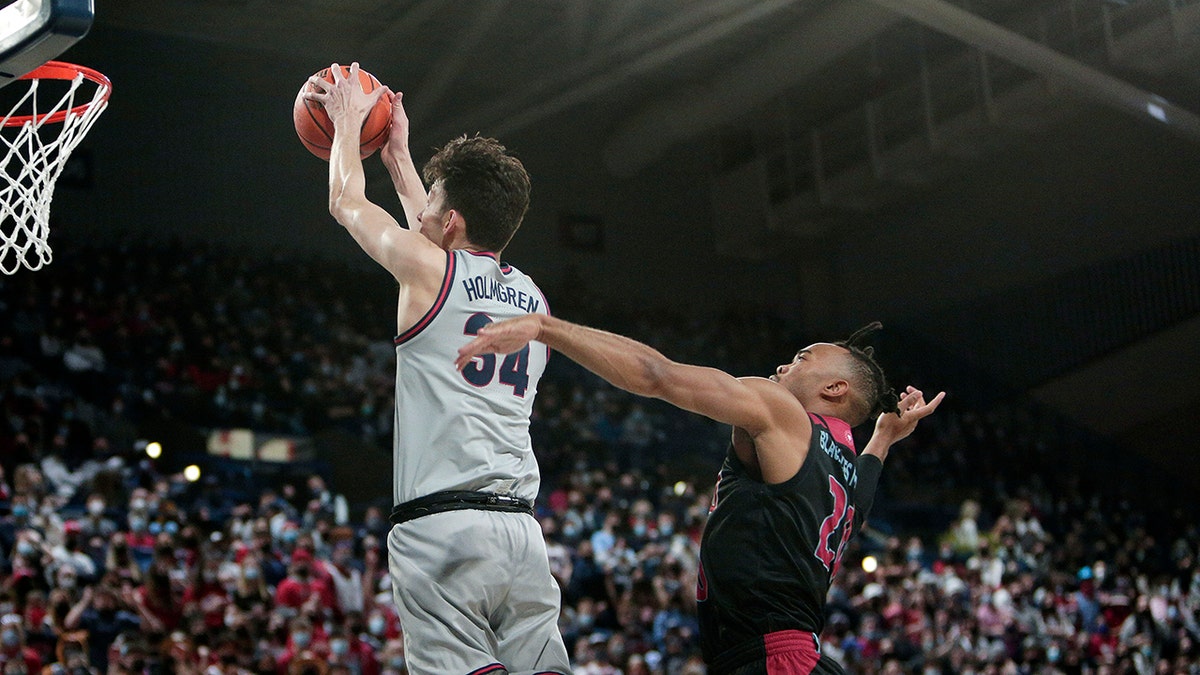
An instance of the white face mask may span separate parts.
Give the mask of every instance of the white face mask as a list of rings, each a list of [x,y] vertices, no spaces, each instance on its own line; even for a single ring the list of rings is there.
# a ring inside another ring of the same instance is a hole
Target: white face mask
[[[105,509],[105,503],[97,501],[92,501],[94,502],[89,502],[87,508],[90,515],[97,516],[102,515]]]

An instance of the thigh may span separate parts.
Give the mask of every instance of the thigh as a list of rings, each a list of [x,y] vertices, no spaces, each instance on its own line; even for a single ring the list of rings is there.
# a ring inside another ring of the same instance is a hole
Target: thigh
[[[411,674],[459,675],[504,672],[499,658],[496,637],[487,618],[495,601],[504,570],[503,561],[506,551],[497,540],[487,522],[491,512],[464,510],[430,515],[393,527],[388,537],[389,567],[394,597],[404,636],[406,658]]]
[[[540,528],[536,520],[522,514],[502,514],[516,517],[509,519],[515,540],[523,543],[514,547],[512,563],[514,573],[507,597],[496,609],[492,616],[499,647],[500,660],[507,665],[513,675],[528,675],[540,673],[571,673],[569,659],[558,626],[561,603],[561,591],[550,571],[548,559]]]

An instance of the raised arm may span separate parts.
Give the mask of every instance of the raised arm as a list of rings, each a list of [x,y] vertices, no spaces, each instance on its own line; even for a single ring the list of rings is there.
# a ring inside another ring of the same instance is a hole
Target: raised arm
[[[476,356],[489,353],[513,353],[532,340],[544,343],[618,387],[635,394],[662,399],[678,407],[745,430],[755,437],[775,426],[780,404],[787,405],[779,395],[791,397],[779,385],[761,378],[739,379],[713,368],[681,364],[668,359],[656,350],[632,339],[539,314],[532,314],[491,324],[480,330],[478,337],[461,349],[456,364],[460,369]],[[791,403],[803,413],[793,398]]]
[[[391,98],[392,111],[391,124],[388,139],[381,151],[381,158],[390,176],[405,213],[408,229],[415,231],[419,229],[418,216],[424,208],[428,198],[424,185],[413,161],[409,146],[409,121],[402,102],[403,92],[396,92]]]
[[[332,64],[333,84],[315,76],[309,80],[318,91],[306,93],[304,97],[322,103],[334,124],[334,137],[331,150],[329,181],[329,210],[337,221],[346,228],[364,251],[385,268],[403,285],[416,281],[423,275],[438,278],[444,268],[445,253],[416,230],[405,229],[385,210],[367,199],[365,192],[365,175],[359,151],[361,125],[367,113],[388,90],[383,86],[369,93],[363,92],[358,79],[358,63],[353,63],[348,77],[344,76],[338,64]]]
[[[899,404],[900,414],[886,413],[877,418],[874,433],[858,459],[857,465],[858,485],[856,489],[856,527],[866,520],[870,513],[882,468],[892,445],[909,436],[915,429],[919,421],[933,413],[945,397],[945,392],[941,392],[927,403],[921,391],[909,385],[900,396]]]

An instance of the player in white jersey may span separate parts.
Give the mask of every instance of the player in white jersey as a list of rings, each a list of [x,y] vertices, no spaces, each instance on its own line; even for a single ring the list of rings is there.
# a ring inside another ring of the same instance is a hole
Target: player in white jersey
[[[356,63],[345,78],[334,63],[334,83],[311,79],[317,91],[306,96],[325,105],[336,129],[330,160],[330,211],[374,260],[388,270],[399,284],[396,345],[397,361],[393,527],[388,538],[390,576],[404,634],[409,673],[447,675],[569,673],[569,660],[557,626],[561,592],[550,573],[546,549],[531,507],[540,483],[528,430],[534,396],[549,353],[541,344],[511,354],[480,357],[458,370],[452,366],[457,351],[483,326],[495,320],[547,312],[546,301],[532,280],[497,259],[519,225],[528,206],[529,178],[521,164],[493,139],[461,137],[447,144],[426,165],[424,174],[431,185],[428,196],[408,152],[408,122],[398,95],[393,98],[392,128],[382,156],[406,213],[408,230],[365,196],[365,178],[358,145],[362,121],[386,88],[365,95],[358,84]]]

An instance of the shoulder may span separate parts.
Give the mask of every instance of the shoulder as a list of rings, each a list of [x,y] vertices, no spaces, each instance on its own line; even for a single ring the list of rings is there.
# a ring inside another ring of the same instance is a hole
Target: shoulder
[[[804,446],[812,434],[812,422],[806,410],[796,397],[784,386],[770,379],[761,377],[745,377],[738,379],[763,409],[764,427],[760,433],[753,435],[757,438],[762,438],[766,435],[789,446]]]
[[[811,426],[808,414],[797,398],[784,386],[769,378],[757,377],[742,377],[738,379],[743,385],[764,403],[774,413],[779,415],[788,420],[795,419],[801,421],[806,425]]]

